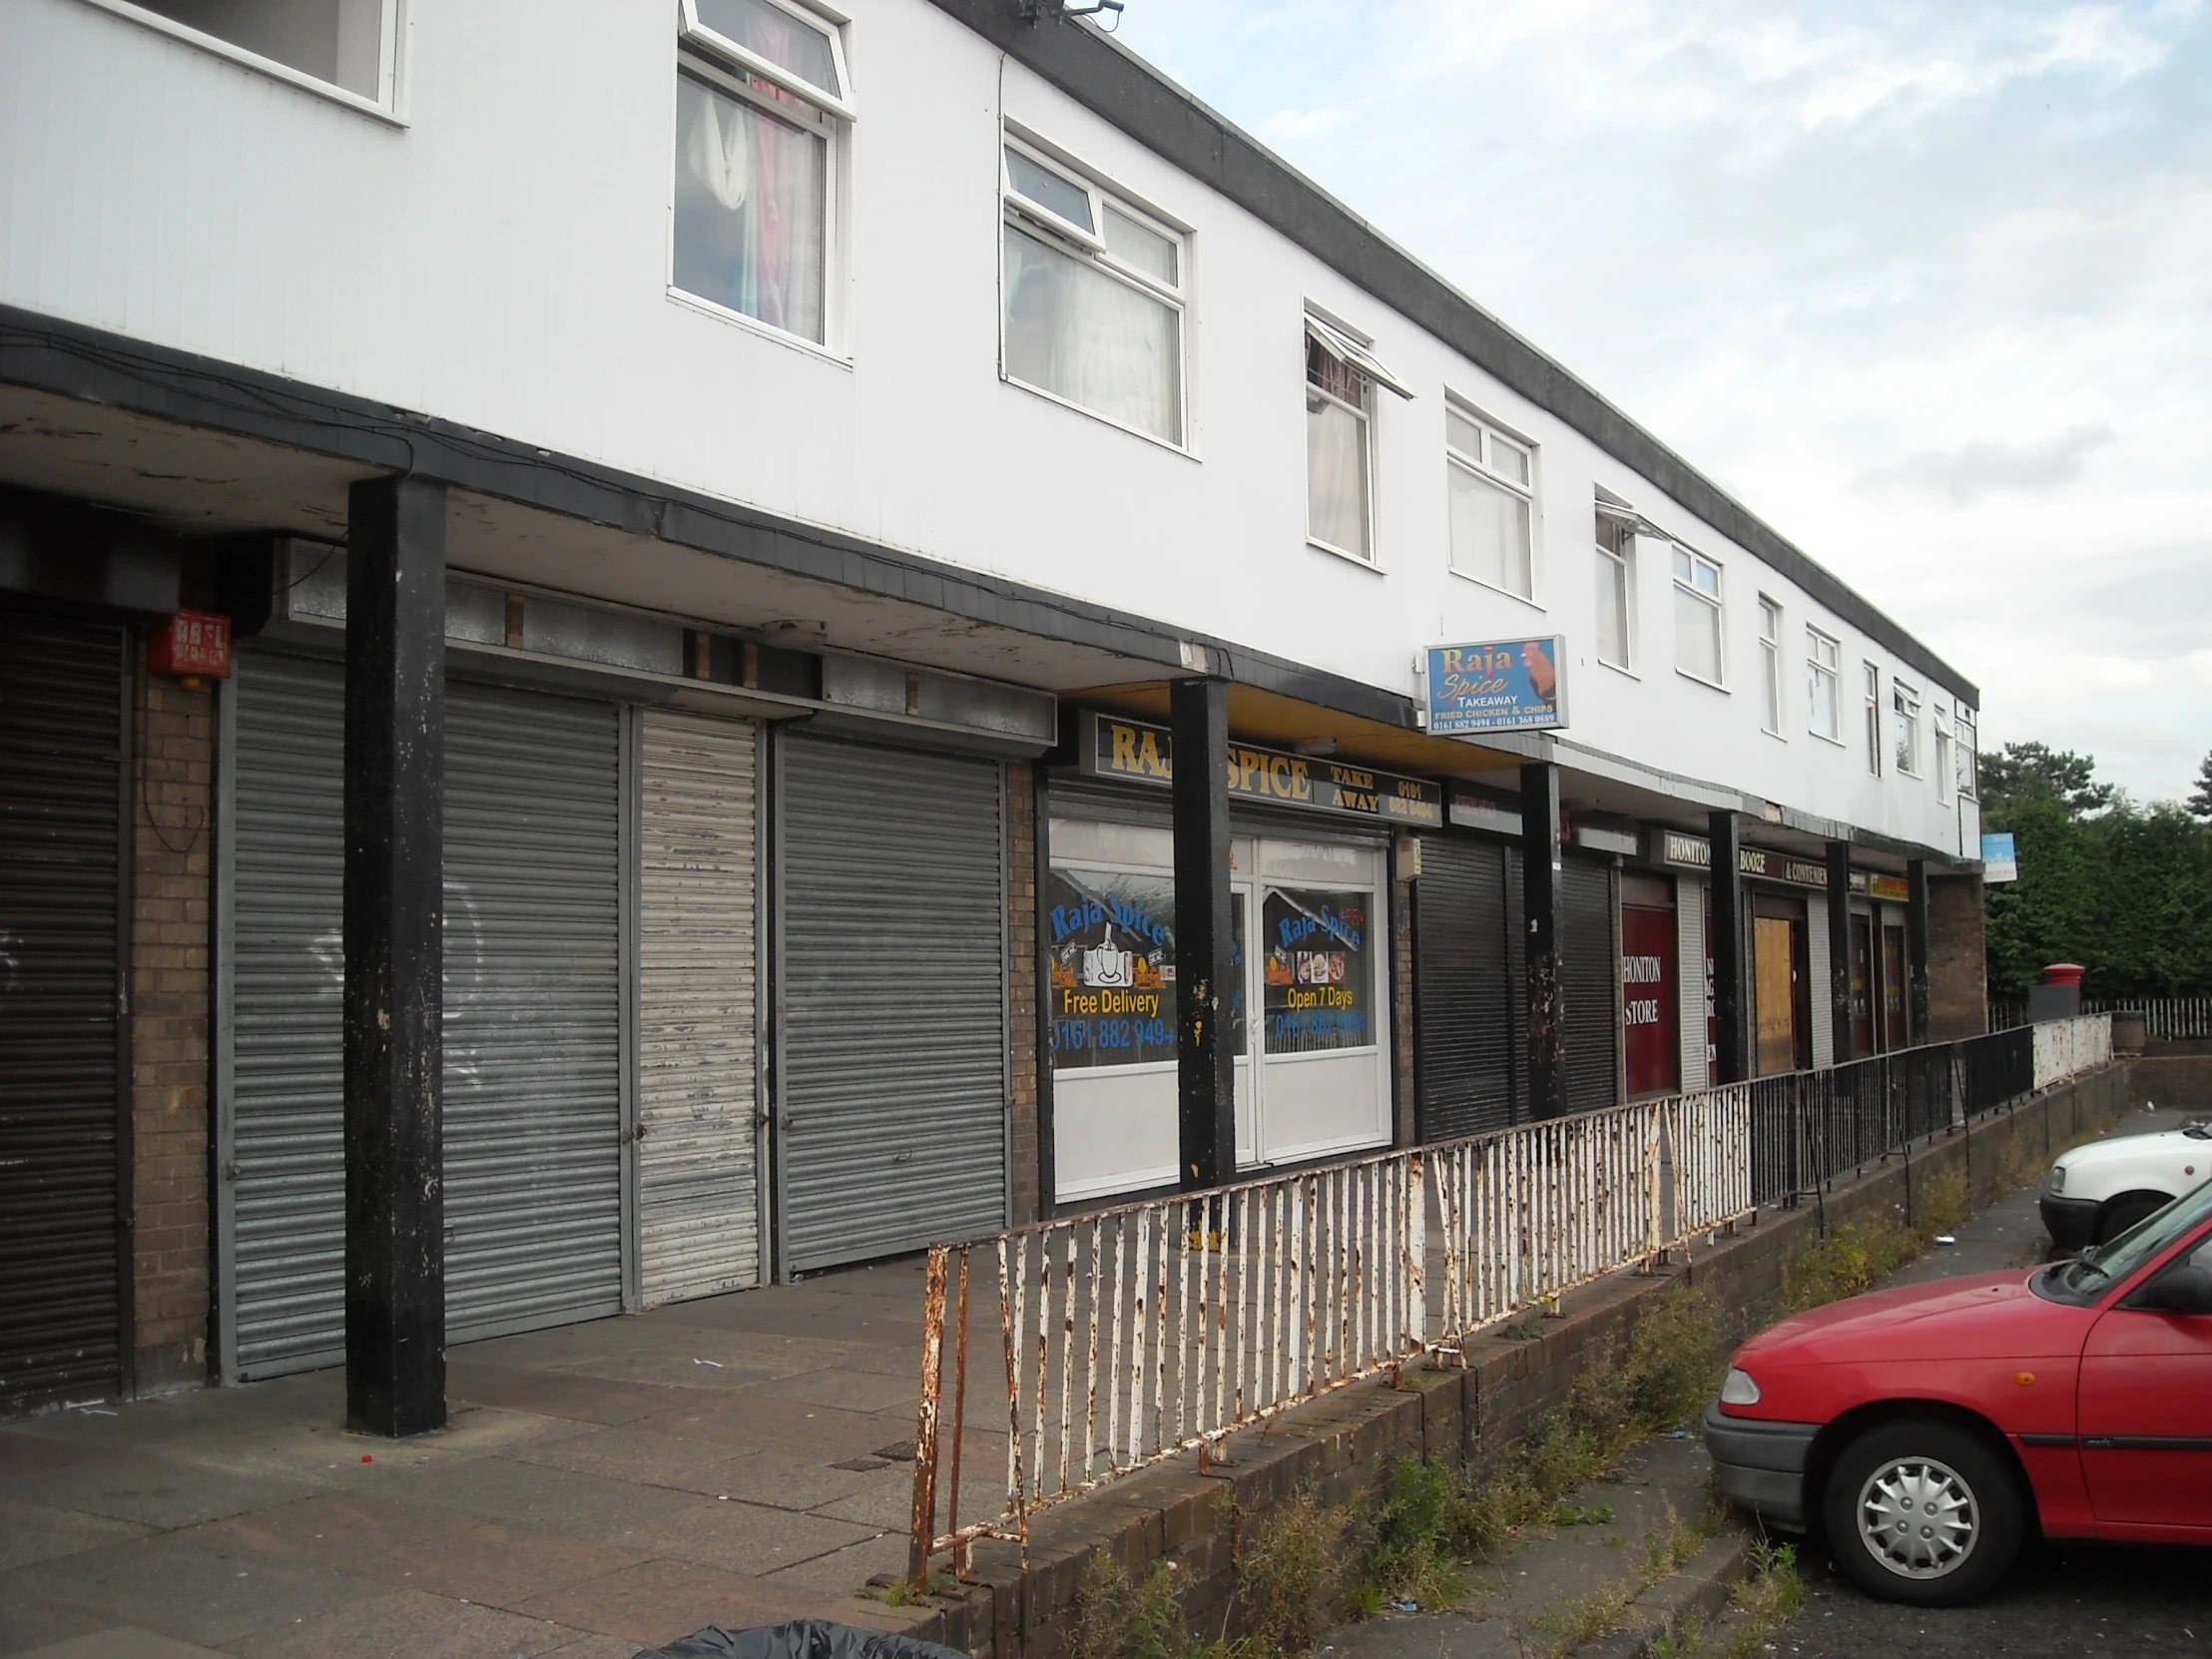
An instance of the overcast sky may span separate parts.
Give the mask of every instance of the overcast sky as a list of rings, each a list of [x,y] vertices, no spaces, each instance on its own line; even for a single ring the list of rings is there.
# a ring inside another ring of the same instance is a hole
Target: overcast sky
[[[2196,0],[2133,4],[1780,4],[1724,0],[1129,0],[1118,35],[1586,379],[1982,687],[1982,747],[2028,738],[2086,752],[2138,799],[2184,796],[2212,741],[2212,5]]]

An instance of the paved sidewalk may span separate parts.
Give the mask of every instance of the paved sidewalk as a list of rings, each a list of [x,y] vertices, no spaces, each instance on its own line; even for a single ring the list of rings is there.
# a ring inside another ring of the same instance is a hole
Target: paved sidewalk
[[[562,1655],[567,1659],[619,1659],[711,1622],[741,1625],[829,1613],[872,1574],[904,1567],[922,1291],[920,1263],[906,1262],[454,1349],[449,1360],[450,1427],[420,1440],[393,1443],[344,1433],[342,1373],[332,1371],[0,1426],[0,1654],[170,1659],[186,1655],[320,1656]],[[967,1455],[985,1469],[1003,1455],[1003,1437],[970,1432]]]

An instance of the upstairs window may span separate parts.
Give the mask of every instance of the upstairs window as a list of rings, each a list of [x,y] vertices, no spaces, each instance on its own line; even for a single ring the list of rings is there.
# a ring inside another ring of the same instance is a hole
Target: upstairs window
[[[1672,554],[1677,671],[1715,687],[1724,687],[1722,569],[1716,562],[1678,545]]]
[[[398,28],[398,0],[137,0],[136,4],[115,4],[110,8],[161,29],[214,51],[270,66],[342,91],[386,108],[393,104]]]
[[[814,343],[829,344],[831,231],[835,213],[838,149],[853,113],[839,30],[826,20],[776,0],[682,0],[678,90],[673,285],[688,294]]]
[[[1778,602],[1762,594],[1759,599],[1761,631],[1760,636],[1763,731],[1779,737],[1784,733],[1784,681],[1782,657],[1783,609]]]
[[[1186,253],[1182,234],[1029,147],[1010,139],[1002,146],[1003,256],[1003,372],[1006,378],[1173,445],[1185,445],[1184,293]]]
[[[1306,391],[1308,454],[1308,541],[1364,562],[1374,563],[1373,428],[1378,387],[1409,399],[1413,394],[1381,363],[1365,340],[1309,312],[1306,321]]]
[[[1534,601],[1532,519],[1533,520],[1534,448],[1460,408],[1445,408],[1451,569],[1462,575],[1525,600]]]
[[[1809,730],[1818,737],[1841,744],[1840,679],[1840,641],[1809,626],[1806,631],[1809,710]]]
[[[1978,799],[1978,762],[1976,720],[1975,712],[1961,704],[1956,714],[1956,784],[1958,796],[1968,800]]]
[[[1900,773],[1917,777],[1920,773],[1920,728],[1921,702],[1917,691],[1901,682],[1893,681],[1892,699],[1896,725],[1896,764]]]
[[[1633,514],[1600,500],[1595,518],[1596,546],[1595,586],[1597,655],[1602,663],[1626,671],[1634,671],[1636,595],[1635,541],[1637,520]]]
[[[1955,766],[1952,734],[1948,719],[1941,705],[1937,704],[1931,714],[1934,746],[1934,771],[1937,802],[1941,804],[1949,804],[1955,785]]]
[[[1865,731],[1867,763],[1871,776],[1880,777],[1884,771],[1881,693],[1881,673],[1876,663],[1863,663],[1865,687]]]

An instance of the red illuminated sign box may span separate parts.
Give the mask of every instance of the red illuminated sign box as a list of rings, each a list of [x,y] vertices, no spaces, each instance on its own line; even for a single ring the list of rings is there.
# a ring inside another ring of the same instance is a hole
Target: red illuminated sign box
[[[153,672],[187,678],[228,678],[232,670],[231,618],[224,616],[182,610],[170,618],[166,626],[152,637],[149,663]]]

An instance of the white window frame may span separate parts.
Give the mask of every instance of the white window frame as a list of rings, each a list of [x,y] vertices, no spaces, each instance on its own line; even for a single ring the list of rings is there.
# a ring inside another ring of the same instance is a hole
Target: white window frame
[[[849,131],[856,121],[842,44],[843,23],[827,15],[781,0],[761,0],[830,38],[833,68],[846,95],[835,97],[698,22],[697,0],[680,0],[676,71],[679,79],[688,74],[712,89],[825,139],[823,289],[823,338],[819,341],[731,307],[677,284],[675,173],[673,166],[664,257],[669,299],[849,368],[851,360],[844,343],[844,294],[848,258],[844,208]],[[747,84],[756,75],[807,103],[810,109],[763,98]],[[678,142],[672,134],[671,157],[677,154]]]
[[[1341,547],[1315,534],[1312,523],[1313,480],[1307,475],[1306,544],[1380,574],[1383,569],[1379,531],[1379,453],[1376,434],[1379,407],[1358,408],[1313,382],[1306,366],[1311,345],[1317,345],[1367,382],[1370,388],[1385,388],[1409,401],[1415,394],[1374,354],[1371,343],[1332,318],[1319,315],[1310,304],[1305,311],[1300,357],[1302,394],[1318,394],[1360,419],[1365,448],[1367,554]]]
[[[1622,590],[1624,660],[1616,662],[1606,656],[1593,628],[1593,652],[1600,664],[1632,677],[1638,677],[1640,642],[1637,539],[1645,528],[1643,521],[1632,509],[1600,498],[1595,509],[1598,530],[1610,533],[1616,545],[1609,546],[1601,533],[1596,540],[1594,550],[1599,560],[1600,579],[1605,580],[1609,567],[1619,570]]]
[[[1938,699],[1932,709],[1930,721],[1933,745],[1932,766],[1938,805],[1950,805],[1955,787],[1955,760],[1953,750],[1953,736],[1948,715],[1942,702]]]
[[[400,128],[410,125],[402,107],[408,0],[381,0],[378,96],[371,98],[127,0],[82,0],[92,6],[210,54]]]
[[[1783,670],[1782,644],[1786,622],[1785,609],[1780,601],[1763,592],[1757,596],[1760,612],[1760,639],[1765,707],[1762,712],[1762,731],[1786,743],[1786,689]]]
[[[1922,774],[1920,737],[1923,703],[1919,690],[1893,676],[1891,702],[1892,712],[1897,725],[1897,766],[1901,774],[1918,779]]]
[[[1682,665],[1679,634],[1676,639],[1675,668],[1678,674],[1698,684],[1724,691],[1729,690],[1727,678],[1727,639],[1725,593],[1725,565],[1679,542],[1671,543],[1669,576],[1673,590],[1710,607],[1715,615],[1716,662],[1719,679],[1707,679]],[[1715,591],[1708,595],[1695,587],[1694,576],[1700,566],[1711,569],[1715,577]],[[1687,581],[1672,567],[1677,556],[1687,557],[1691,562],[1692,580]]]
[[[1882,677],[1880,667],[1870,660],[1863,663],[1864,682],[1865,736],[1868,768],[1871,776],[1881,778],[1885,771],[1884,751],[1886,738],[1882,700]]]
[[[1541,569],[1537,487],[1539,458],[1537,445],[1487,416],[1466,401],[1446,394],[1445,451],[1447,471],[1454,466],[1525,501],[1529,518],[1529,592],[1523,595],[1451,564],[1447,545],[1447,567],[1452,574],[1541,610],[1544,587]],[[1501,444],[1524,458],[1529,480],[1524,484],[1496,469],[1491,460],[1493,446]],[[1450,440],[1452,415],[1479,429],[1482,454],[1470,456]],[[1447,541],[1449,504],[1447,477]]]
[[[1002,130],[998,162],[1001,203],[1001,270],[1004,252],[1003,239],[1011,225],[1090,263],[1106,275],[1171,307],[1177,312],[1177,393],[1182,436],[1180,442],[1119,419],[1010,372],[1005,333],[1006,303],[1001,293],[998,319],[1000,380],[1071,410],[1176,452],[1195,456],[1195,419],[1191,401],[1190,275],[1190,232],[1102,182],[1009,126]],[[1108,208],[1175,245],[1178,283],[1168,284],[1110,253],[1103,238]],[[1005,157],[1009,148],[1088,196],[1095,232],[1088,232],[1016,190]]]
[[[1978,800],[1977,714],[1961,702],[1957,708],[1954,736],[1954,754],[1956,758],[1956,792],[1962,800]]]
[[[1808,730],[1811,735],[1843,748],[1845,741],[1841,738],[1842,718],[1841,673],[1842,641],[1809,624],[1806,629],[1806,661],[1808,673]],[[1815,693],[1816,685],[1825,680],[1830,692],[1828,706],[1834,718],[1834,728],[1825,732],[1815,722],[1822,701]]]

